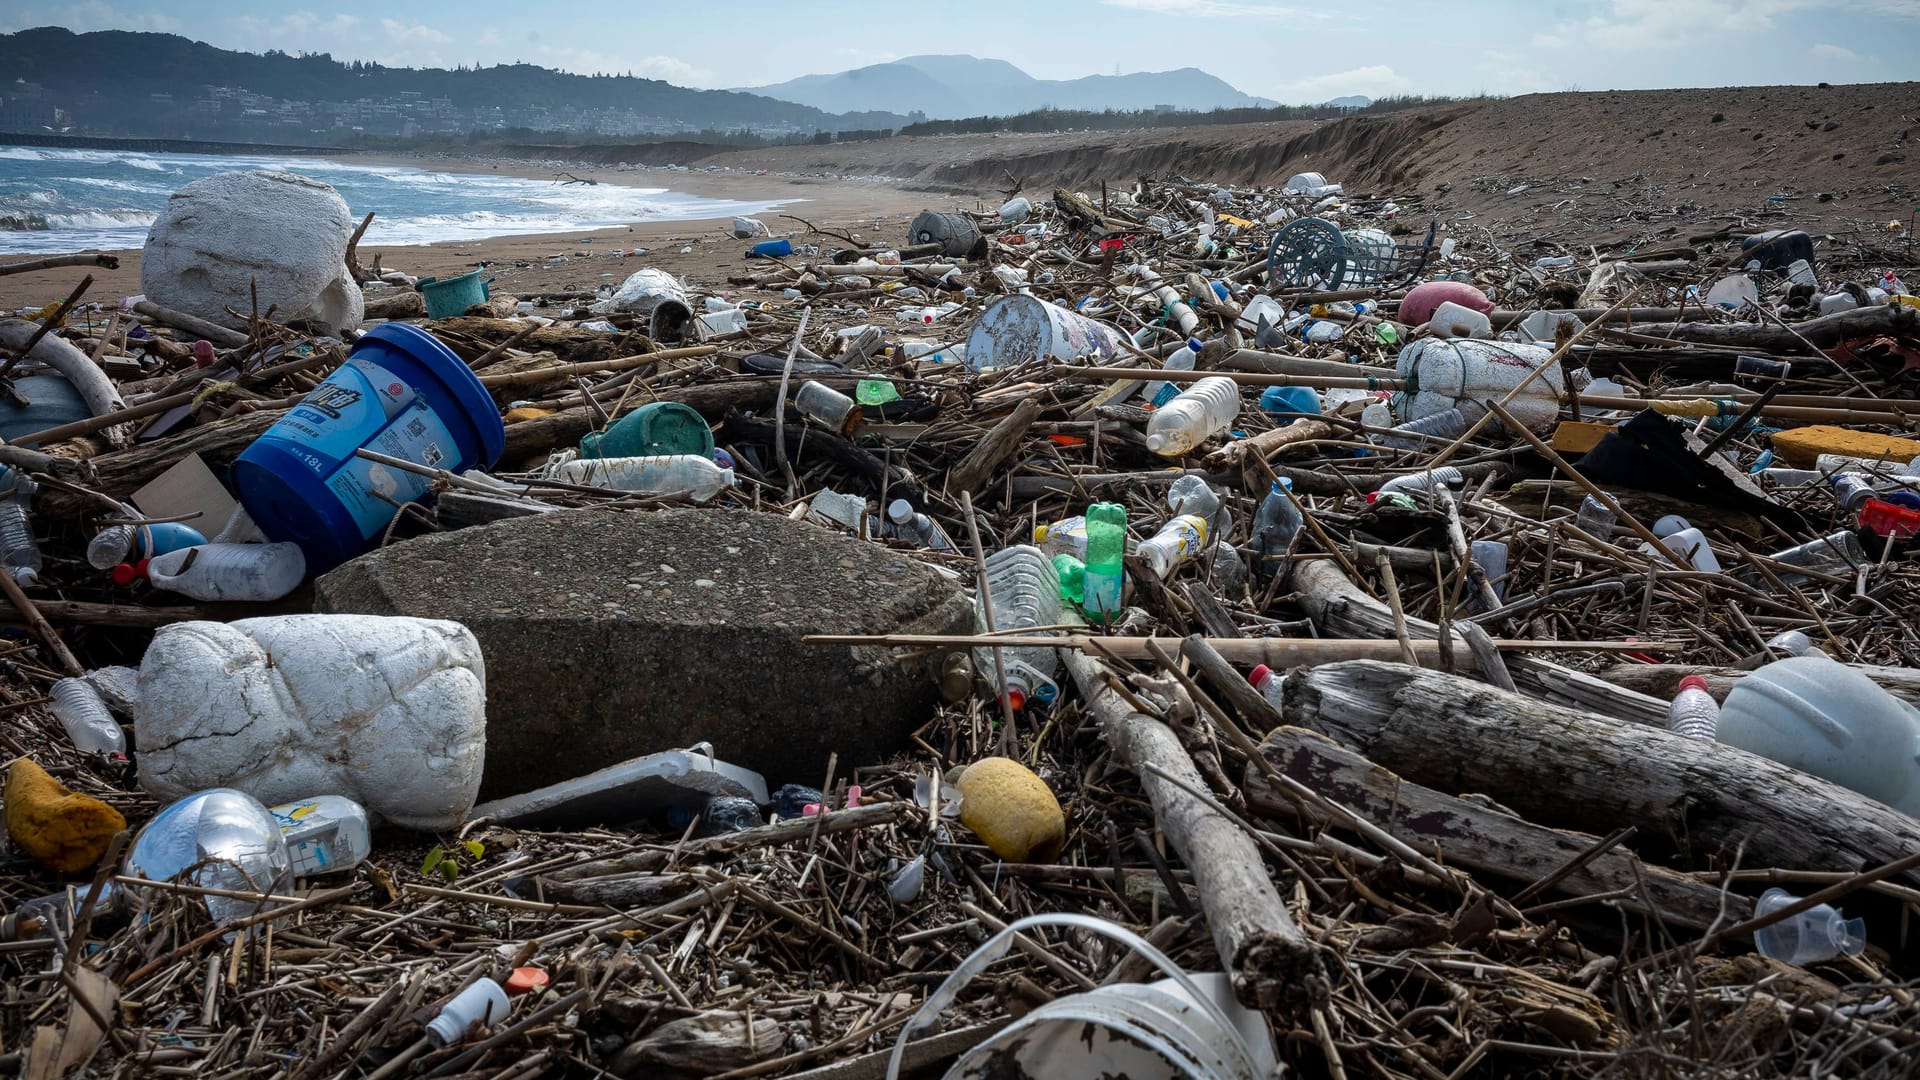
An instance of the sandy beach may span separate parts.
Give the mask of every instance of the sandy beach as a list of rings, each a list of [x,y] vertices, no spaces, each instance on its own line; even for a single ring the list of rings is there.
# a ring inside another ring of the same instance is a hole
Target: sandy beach
[[[665,269],[697,285],[714,286],[750,264],[742,257],[750,244],[732,238],[729,216],[691,220],[646,221],[624,226],[559,233],[515,235],[407,246],[361,245],[361,262],[422,276],[451,277],[486,265],[495,296],[590,291],[606,281],[617,282],[644,265]],[[905,226],[919,210],[972,202],[952,196],[908,192],[888,183],[725,171],[567,166],[569,175],[608,184],[665,189],[696,196],[746,201],[794,200],[759,216],[779,235],[806,227],[781,215],[795,215],[816,225],[891,244],[904,243]],[[86,272],[95,275],[86,299],[106,304],[140,292],[140,250],[111,251],[120,261],[117,270],[64,268],[0,277],[0,310],[34,306],[63,298]],[[402,155],[342,155],[339,160],[362,164],[393,164],[454,173],[496,173],[539,179],[554,179],[557,168],[543,163]],[[354,206],[354,213],[379,212],[379,206]],[[638,248],[648,249],[644,256],[618,255]],[[6,261],[26,261],[39,256],[23,256]]]

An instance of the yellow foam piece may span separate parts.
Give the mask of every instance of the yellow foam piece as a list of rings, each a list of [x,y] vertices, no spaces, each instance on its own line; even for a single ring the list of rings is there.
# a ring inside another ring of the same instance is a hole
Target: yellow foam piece
[[[962,795],[961,823],[976,834],[998,857],[1013,862],[1050,862],[1058,856],[1065,839],[1064,813],[1053,793],[1037,775],[1019,762],[1003,757],[987,757],[968,766],[955,783]]]
[[[4,818],[7,831],[21,850],[37,862],[62,873],[74,873],[92,868],[104,855],[113,837],[127,826],[122,813],[92,796],[72,792],[29,758],[17,758],[8,769],[4,798]]]
[[[1920,455],[1920,441],[1831,425],[1815,425],[1775,433],[1770,440],[1776,456],[1795,468],[1813,468],[1820,453],[1904,463]]]

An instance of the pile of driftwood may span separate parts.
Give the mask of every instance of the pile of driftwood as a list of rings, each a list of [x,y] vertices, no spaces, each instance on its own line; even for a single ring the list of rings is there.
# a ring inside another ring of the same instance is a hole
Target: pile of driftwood
[[[841,254],[719,268],[701,285],[751,302],[744,330],[703,342],[653,341],[643,318],[589,315],[590,296],[542,296],[539,324],[494,310],[427,325],[479,372],[510,419],[502,476],[525,478],[550,454],[645,401],[681,401],[705,415],[744,481],[717,501],[729,512],[799,514],[824,487],[885,503],[903,496],[941,525],[959,551],[914,553],[971,575],[981,557],[1100,500],[1124,503],[1141,538],[1165,519],[1168,484],[1199,475],[1223,498],[1237,559],[1199,559],[1162,580],[1136,566],[1126,615],[1104,631],[1057,636],[1068,689],[1052,707],[1008,715],[984,686],[932,716],[900,760],[841,763],[828,803],[860,785],[865,805],[713,838],[473,826],[455,838],[386,837],[355,873],[311,882],[232,934],[209,926],[196,889],[178,886],[133,924],[90,927],[84,918],[64,936],[0,943],[0,1070],[223,1077],[882,1076],[887,1047],[936,986],[986,937],[1028,913],[1082,911],[1133,928],[1189,970],[1229,972],[1237,999],[1265,1016],[1286,1067],[1316,1076],[1911,1074],[1920,1045],[1907,917],[1920,895],[1920,822],[1844,789],[1734,749],[1667,733],[1667,702],[1682,674],[1705,673],[1716,697],[1767,658],[1774,634],[1796,628],[1901,696],[1918,701],[1915,564],[1903,544],[1884,544],[1850,574],[1778,575],[1765,555],[1843,524],[1831,503],[1799,498],[1798,522],[1594,480],[1544,440],[1496,422],[1407,451],[1379,444],[1356,405],[1293,421],[1254,404],[1264,385],[1390,387],[1403,281],[1310,296],[1266,276],[1265,240],[1281,222],[1314,212],[1381,229],[1423,255],[1422,276],[1455,275],[1493,293],[1495,326],[1574,305],[1613,266],[1559,357],[1630,387],[1643,403],[1566,401],[1568,417],[1708,397],[1755,403],[1728,383],[1738,354],[1792,359],[1793,380],[1748,418],[1779,427],[1816,420],[1893,434],[1913,428],[1901,351],[1920,346],[1919,310],[1888,305],[1821,317],[1774,294],[1742,313],[1703,309],[1686,291],[1738,262],[1742,234],[1793,223],[1789,205],[1671,235],[1664,215],[1622,211],[1610,245],[1514,245],[1445,219],[1451,251],[1429,248],[1430,199],[1305,197],[1168,180],[1041,203],[1027,233],[976,214],[984,239],[965,255],[863,245],[828,225],[810,238]],[[42,479],[33,514],[49,561],[39,589],[7,589],[12,621],[34,634],[6,648],[4,747],[143,823],[154,811],[123,765],[75,752],[43,709],[53,677],[139,657],[145,630],[179,620],[259,613],[108,585],[79,558],[96,521],[190,453],[221,467],[343,358],[346,346],[261,317],[214,335],[214,364],[196,365],[191,327],[170,312],[72,312],[44,320],[113,374],[128,408],[0,449],[0,461]],[[1097,937],[1034,930],[908,1056],[925,1073],[1047,999],[1151,973]],[[1056,792],[1067,814],[1066,847],[1050,864],[1003,863],[926,797],[941,773],[994,753],[1024,761]],[[1037,360],[985,372],[928,358],[964,338],[979,308],[1024,280],[1036,295],[1099,315],[1138,344],[1116,367]],[[1178,460],[1147,452],[1137,388],[1186,336],[1205,338],[1196,371],[1243,382],[1235,431]],[[1771,884],[1868,918],[1868,953],[1802,971],[1753,953],[1754,897]],[[420,1025],[472,978],[528,966],[548,982],[487,1035],[436,1050]],[[898,393],[849,438],[782,409],[780,368],[798,358],[842,366],[805,375],[851,395],[861,380],[887,379]],[[1290,479],[1307,525],[1283,568],[1258,567],[1246,545],[1254,510],[1276,476]],[[1706,531],[1725,573],[1686,571],[1638,550],[1647,522],[1678,509]],[[514,512],[448,477],[434,509],[398,509],[390,543]],[[1237,325],[1253,293],[1346,325],[1340,340],[1314,344]],[[1899,261],[1865,229],[1822,247],[1823,278],[1868,282]],[[1366,498],[1391,479],[1446,463],[1462,469],[1464,490],[1408,507]],[[1690,418],[1692,446],[1714,438],[1745,467],[1769,447],[1763,427]],[[19,859],[0,866],[0,908],[46,894],[60,883]],[[1584,535],[1571,517],[1586,494],[1619,511],[1619,538]],[[558,505],[663,501],[548,483],[533,494]],[[1510,562],[1497,596],[1471,552],[1474,540],[1504,541]],[[1280,709],[1246,682],[1256,662],[1290,672]],[[925,887],[901,902],[887,886],[924,855]],[[898,648],[963,650],[971,639],[915,639]],[[1564,249],[1581,255],[1571,270],[1533,265]],[[431,847],[458,872],[422,868]]]

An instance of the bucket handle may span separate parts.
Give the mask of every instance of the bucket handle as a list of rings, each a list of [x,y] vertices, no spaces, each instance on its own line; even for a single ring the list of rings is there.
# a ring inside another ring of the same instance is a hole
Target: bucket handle
[[[1189,977],[1187,972],[1146,940],[1122,926],[1090,916],[1072,913],[1035,914],[1015,921],[981,944],[939,985],[899,1033],[888,1061],[885,1080],[898,1080],[908,1039],[931,1028],[936,1020],[980,973],[1011,951],[1014,935],[1027,928],[1042,925],[1072,926],[1116,940],[1176,982],[1231,1038],[1249,1063],[1260,1060],[1219,1005]]]

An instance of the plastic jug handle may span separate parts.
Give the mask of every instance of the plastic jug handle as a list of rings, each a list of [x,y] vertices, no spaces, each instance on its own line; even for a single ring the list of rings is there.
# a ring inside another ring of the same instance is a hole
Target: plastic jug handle
[[[1259,1060],[1238,1029],[1211,996],[1194,983],[1187,972],[1150,943],[1128,929],[1095,917],[1070,913],[1054,913],[1028,916],[1012,923],[980,945],[929,995],[928,999],[901,1030],[890,1054],[885,1080],[898,1080],[907,1042],[914,1035],[927,1030],[979,974],[1010,951],[1016,934],[1029,927],[1041,925],[1070,926],[1108,937],[1125,945],[1174,981],[1232,1038],[1247,1061]]]

